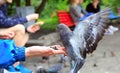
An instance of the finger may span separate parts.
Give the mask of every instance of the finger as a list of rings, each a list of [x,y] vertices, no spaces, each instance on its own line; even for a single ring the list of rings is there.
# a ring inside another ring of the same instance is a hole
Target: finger
[[[34,33],[38,31],[40,28],[34,28],[33,31]]]
[[[62,50],[66,50],[65,47],[61,47]]]
[[[40,29],[40,26],[39,25],[35,25],[31,28],[36,31]]]
[[[40,27],[32,25],[28,27],[27,30],[28,32],[33,33],[34,33],[40,29]]]
[[[12,32],[10,32],[8,36],[8,37],[13,38],[15,34]]]
[[[10,39],[10,37],[6,36],[0,36],[0,39]]]
[[[7,32],[7,33],[1,36],[0,37],[1,38],[6,39],[10,39],[14,37],[14,33],[10,32]]]
[[[61,49],[63,48],[59,45],[55,45],[56,48]]]
[[[60,50],[66,50],[65,47],[56,47]]]
[[[40,29],[40,26],[35,26],[35,29],[38,30]]]
[[[63,50],[54,50],[54,54],[62,54],[67,55],[67,53]]]
[[[61,47],[60,45],[59,45],[54,45],[52,46]]]

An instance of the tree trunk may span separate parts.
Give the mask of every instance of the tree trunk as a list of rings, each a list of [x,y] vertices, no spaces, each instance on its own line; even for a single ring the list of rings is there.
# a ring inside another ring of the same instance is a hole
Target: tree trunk
[[[22,6],[20,4],[20,0],[15,0],[16,6],[18,7]]]
[[[31,6],[31,0],[25,0],[26,2],[26,6]]]
[[[36,10],[35,12],[41,14],[41,13],[43,10],[46,4],[47,0],[42,0],[41,4],[39,6]]]

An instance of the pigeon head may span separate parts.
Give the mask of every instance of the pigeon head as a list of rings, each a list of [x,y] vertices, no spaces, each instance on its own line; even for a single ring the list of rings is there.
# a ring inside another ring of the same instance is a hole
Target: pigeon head
[[[68,26],[67,26],[64,24],[59,24],[57,28],[57,31],[61,34],[65,33],[66,32],[71,32],[71,31]]]

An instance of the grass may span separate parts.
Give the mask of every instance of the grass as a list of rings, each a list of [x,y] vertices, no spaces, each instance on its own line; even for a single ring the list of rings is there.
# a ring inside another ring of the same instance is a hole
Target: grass
[[[41,29],[50,30],[51,31],[55,31],[58,24],[59,24],[58,17],[56,15],[55,17],[51,17],[46,19],[38,19],[38,21],[44,21],[44,25],[41,26]]]

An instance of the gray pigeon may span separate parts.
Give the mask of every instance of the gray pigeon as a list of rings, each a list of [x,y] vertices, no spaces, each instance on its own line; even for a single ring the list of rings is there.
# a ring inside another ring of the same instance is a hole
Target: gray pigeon
[[[98,43],[102,38],[104,36],[105,30],[106,29],[109,27],[109,21],[108,23],[109,18],[109,14],[111,9],[109,8],[107,8],[98,13],[92,15],[88,17],[84,20],[78,23],[75,28],[74,31],[71,31],[67,26],[63,24],[59,24],[57,28],[57,30],[60,35],[61,40],[67,51],[70,65],[70,73],[78,73],[79,71],[82,67],[85,61],[86,55],[93,52],[96,48],[98,44]]]
[[[36,72],[34,73],[61,73],[61,71],[64,67],[65,61],[63,54],[61,57],[61,63],[53,65],[53,66],[47,69],[46,69],[41,66],[37,66],[35,63],[35,70]],[[52,47],[50,48],[57,49],[56,47]]]
[[[51,67],[47,69],[44,68],[40,66],[36,67],[36,73],[61,73],[62,68],[63,70],[64,64],[62,63],[60,64],[56,64]]]

